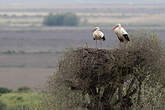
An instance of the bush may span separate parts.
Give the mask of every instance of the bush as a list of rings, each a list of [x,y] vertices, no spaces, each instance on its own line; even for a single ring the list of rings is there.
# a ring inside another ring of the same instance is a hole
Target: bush
[[[47,17],[46,16],[43,22],[44,25],[49,26],[78,26],[80,21],[78,16],[72,13],[65,13],[53,15],[51,12]]]
[[[145,103],[148,102],[147,104],[152,108],[157,101],[151,101],[155,98],[159,100],[155,95],[156,93],[161,93],[159,96],[164,95],[159,91],[161,91],[162,86],[160,83],[160,74],[165,70],[164,66],[165,64],[163,59],[162,61],[163,56],[159,40],[157,38],[150,35],[145,36],[137,35],[142,37],[136,37],[132,38],[127,48],[111,49],[112,50],[103,49],[85,48],[81,48],[69,51],[63,56],[59,62],[57,70],[54,75],[50,78],[49,83],[49,88],[48,94],[52,95],[50,99],[48,104],[49,110],[56,108],[61,109],[76,110],[80,108],[87,110],[133,110],[132,106],[133,107],[140,110],[146,108]],[[155,94],[150,91],[150,94],[146,93],[146,90],[150,90],[152,87],[156,92]]]
[[[17,92],[31,92],[32,91],[31,88],[24,86],[25,87],[21,87],[17,89]]]
[[[12,89],[4,88],[5,87],[0,87],[0,93],[2,94],[7,93],[11,93],[12,91]]]

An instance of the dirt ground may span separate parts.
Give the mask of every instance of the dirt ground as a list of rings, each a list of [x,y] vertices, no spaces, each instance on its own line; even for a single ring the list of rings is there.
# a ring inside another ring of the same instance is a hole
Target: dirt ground
[[[2,87],[6,87],[10,88],[15,89],[19,87],[26,86],[32,87],[34,89],[42,89],[46,86],[46,82],[48,78],[55,70],[56,69],[50,69],[46,68],[48,69],[43,68],[45,69],[39,68],[0,68],[0,86]]]

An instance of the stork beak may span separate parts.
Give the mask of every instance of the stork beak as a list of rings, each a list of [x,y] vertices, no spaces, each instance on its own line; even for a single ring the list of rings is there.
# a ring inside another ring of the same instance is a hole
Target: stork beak
[[[113,27],[112,30],[114,30],[119,26],[117,25]]]
[[[93,29],[92,32],[96,31],[96,29]]]

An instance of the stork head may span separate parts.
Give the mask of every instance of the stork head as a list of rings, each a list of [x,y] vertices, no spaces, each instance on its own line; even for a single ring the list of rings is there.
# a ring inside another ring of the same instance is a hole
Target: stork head
[[[95,27],[92,31],[93,32],[97,30],[97,31],[101,29],[99,27]]]
[[[116,25],[111,29],[114,30],[119,27],[121,27],[121,24],[118,24]]]

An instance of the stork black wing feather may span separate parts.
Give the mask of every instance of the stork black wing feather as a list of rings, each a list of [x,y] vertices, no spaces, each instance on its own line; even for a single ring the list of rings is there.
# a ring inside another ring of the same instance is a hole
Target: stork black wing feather
[[[128,34],[123,34],[124,38],[128,41],[130,41],[129,36],[128,38]]]
[[[105,36],[102,37],[103,41],[105,41]]]

